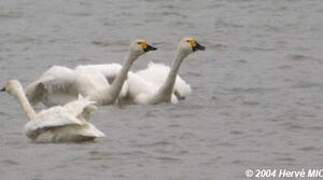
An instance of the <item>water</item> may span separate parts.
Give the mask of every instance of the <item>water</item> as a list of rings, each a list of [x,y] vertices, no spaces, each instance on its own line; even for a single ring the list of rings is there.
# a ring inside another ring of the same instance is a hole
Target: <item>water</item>
[[[184,63],[181,68],[181,75],[192,85],[193,93],[185,100],[176,105],[165,104],[153,106],[128,106],[122,109],[112,106],[101,107],[91,121],[108,136],[93,143],[77,144],[35,144],[30,142],[21,131],[26,120],[17,102],[6,94],[1,94],[0,115],[0,169],[1,179],[82,179],[153,179],[186,180],[241,179],[245,178],[244,171],[249,168],[323,168],[322,122],[323,94],[323,3],[319,0],[292,0],[270,1],[248,0],[178,0],[174,1],[140,0],[103,1],[69,0],[46,1],[28,0],[1,0],[0,5],[0,70],[1,84],[10,79],[16,78],[26,84],[37,77],[52,65],[62,65],[70,67],[80,64],[122,62],[130,41],[136,38],[145,38],[159,47],[159,51],[149,53],[136,62],[133,70],[143,69],[149,61],[161,62],[169,64],[174,57],[176,44],[183,36],[194,36],[207,47],[207,51],[193,54]]]

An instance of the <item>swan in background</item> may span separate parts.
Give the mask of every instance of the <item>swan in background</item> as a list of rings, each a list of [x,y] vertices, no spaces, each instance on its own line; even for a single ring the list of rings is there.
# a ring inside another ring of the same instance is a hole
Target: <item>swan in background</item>
[[[73,101],[69,103],[64,106],[58,106],[52,107],[46,110],[43,110],[38,113],[37,114],[29,102],[19,81],[15,80],[11,80],[6,83],[5,87],[0,90],[5,91],[9,94],[17,98],[19,102],[29,121],[25,126],[24,130],[27,137],[31,139],[36,142],[74,142],[91,141],[98,137],[104,137],[105,135],[93,125],[88,122],[90,115],[96,108],[93,102],[81,97],[77,100]]]
[[[80,65],[75,68],[76,71],[83,71],[98,72],[102,73],[110,84],[112,83],[122,68],[122,65],[121,65],[117,63],[112,63],[110,64],[104,64],[86,65]],[[123,87],[122,91],[123,94],[126,93],[127,88],[125,87]],[[126,82],[123,84],[126,85]]]
[[[79,94],[91,100],[96,102],[97,105],[104,105],[113,104],[119,96],[121,89],[122,91],[121,95],[126,95],[126,86],[122,89],[123,85],[127,78],[128,72],[132,65],[139,57],[147,52],[158,49],[148,44],[147,40],[135,40],[130,46],[128,55],[124,64],[122,67],[116,64],[110,65],[84,65],[76,67],[75,70],[60,66],[54,66],[47,71],[37,80],[27,86],[26,91],[27,96],[31,103],[34,104],[41,102],[47,106],[62,105],[73,100],[77,99]],[[109,83],[109,79],[114,79],[110,85]]]
[[[143,70],[137,71],[136,74],[140,76],[147,81],[148,81],[159,87],[165,82],[170,70],[170,67],[163,64],[150,62],[147,68]],[[184,99],[191,93],[191,89],[190,85],[183,80],[178,74],[173,89],[175,96],[176,94],[177,99]]]
[[[176,57],[170,69],[159,65],[150,65],[151,68],[146,71],[137,73],[133,73],[129,72],[128,79],[128,92],[127,99],[134,103],[139,104],[156,104],[160,103],[165,102],[177,103],[178,99],[174,92],[174,86],[176,81],[179,80],[180,81],[177,75],[180,66],[184,59],[190,54],[198,50],[205,50],[205,46],[200,45],[194,38],[188,37],[181,40],[178,45]],[[181,82],[185,85],[182,86],[183,92],[182,90],[183,95],[191,90],[185,82]],[[160,67],[164,68],[162,71]],[[167,75],[164,73],[168,71]]]

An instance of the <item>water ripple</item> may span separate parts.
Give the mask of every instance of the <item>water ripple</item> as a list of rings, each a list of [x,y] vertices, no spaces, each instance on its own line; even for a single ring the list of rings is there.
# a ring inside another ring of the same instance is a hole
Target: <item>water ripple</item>
[[[0,162],[7,166],[10,165],[8,166],[13,166],[20,165],[19,162],[9,159],[5,159],[7,160],[3,160]]]

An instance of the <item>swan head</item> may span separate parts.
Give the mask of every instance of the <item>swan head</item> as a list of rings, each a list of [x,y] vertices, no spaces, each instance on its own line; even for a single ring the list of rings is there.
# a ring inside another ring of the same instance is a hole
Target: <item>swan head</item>
[[[6,84],[1,90],[0,88],[0,91],[5,92],[6,92],[11,95],[15,96],[18,91],[19,90],[23,92],[23,89],[21,85],[18,80],[9,80]]]
[[[136,56],[140,56],[146,53],[146,52],[153,51],[157,50],[158,49],[152,46],[145,40],[141,39],[136,39],[138,40],[133,41],[130,46],[130,50],[132,54]]]
[[[183,52],[188,55],[194,52],[199,50],[203,51],[205,50],[205,46],[204,46],[199,43],[198,42],[195,38],[190,37],[186,37],[184,38],[179,42],[178,46],[178,50],[182,52]]]

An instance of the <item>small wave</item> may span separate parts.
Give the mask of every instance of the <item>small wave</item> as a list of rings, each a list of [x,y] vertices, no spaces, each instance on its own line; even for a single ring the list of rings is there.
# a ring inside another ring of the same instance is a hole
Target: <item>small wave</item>
[[[255,87],[247,88],[239,87],[236,87],[227,89],[226,90],[236,93],[262,93],[271,92],[277,89],[275,88],[271,88]]]
[[[168,11],[166,12],[162,12],[161,15],[164,16],[175,16],[185,19],[187,18],[187,16],[179,13],[177,12],[172,12]]]
[[[278,69],[283,69],[281,70],[290,69],[293,67],[289,65],[281,65],[283,66],[279,66]]]
[[[260,102],[254,101],[243,101],[243,104],[249,106],[256,106],[260,104]]]
[[[237,135],[241,135],[245,133],[242,131],[237,130],[233,130],[229,132],[231,133],[229,134]]]
[[[307,152],[308,151],[312,151],[316,149],[314,146],[307,146],[303,147],[298,149],[298,150]]]
[[[299,61],[308,59],[309,58],[304,55],[294,54],[293,55],[289,55],[289,58],[292,60]]]
[[[295,158],[289,157],[283,157],[279,158],[276,158],[277,161],[286,162],[294,162],[297,160]]]
[[[171,124],[166,127],[173,128],[178,128],[182,126],[179,124]]]
[[[239,160],[235,160],[231,162],[234,164],[242,165],[245,164],[245,161]]]
[[[143,144],[136,144],[135,146],[142,148],[143,147],[157,147],[161,146],[161,147],[173,145],[173,144],[167,141],[158,141],[158,142]]]
[[[120,47],[118,46],[125,47],[123,46],[127,47],[129,43],[128,41],[121,41],[123,40],[117,41],[108,41],[94,40],[96,41],[92,41],[92,44],[102,47],[114,46],[115,48],[115,46]]]
[[[0,162],[6,165],[19,165],[19,163],[15,161],[10,159],[7,159]]]
[[[321,126],[312,126],[314,127],[310,127],[308,128],[316,131],[323,131],[323,127]]]
[[[77,12],[73,13],[64,13],[67,15],[79,17],[85,17],[93,15],[92,14],[88,12]]]
[[[319,58],[314,57],[301,54],[289,54],[291,55],[287,55],[287,59],[298,62],[306,61],[307,60],[311,60],[319,63],[323,63],[323,60]]]
[[[157,115],[153,112],[149,111],[145,113],[144,117],[148,118],[151,117],[156,117]]]
[[[0,111],[0,116],[13,117],[11,115],[5,112]]]
[[[285,126],[288,126],[285,128],[292,130],[297,130],[304,129],[304,127],[297,124],[287,123],[285,123]]]
[[[160,157],[154,157],[154,159],[162,161],[172,162],[176,162],[181,161],[181,159],[167,156],[162,156]]]
[[[9,9],[8,11],[8,9],[0,8],[0,18],[18,18],[22,17],[22,13],[12,10]]]
[[[301,89],[317,88],[323,89],[323,83],[311,82],[305,81],[301,81],[296,84],[291,86],[292,88]]]
[[[237,146],[235,144],[228,142],[220,142],[222,143],[218,143],[217,146],[231,147]]]

